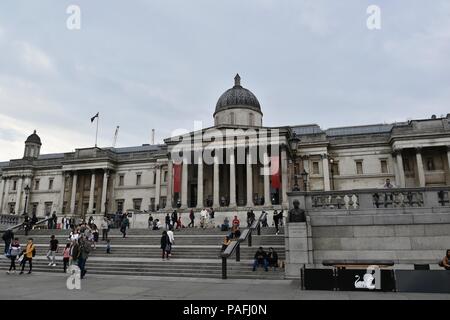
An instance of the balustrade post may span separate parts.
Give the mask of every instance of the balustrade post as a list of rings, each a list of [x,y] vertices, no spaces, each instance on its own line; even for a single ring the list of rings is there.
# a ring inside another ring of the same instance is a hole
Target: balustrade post
[[[227,259],[224,257],[222,257],[222,279],[227,279]]]
[[[240,262],[240,241],[238,240],[237,239],[238,243],[236,249],[236,262]]]

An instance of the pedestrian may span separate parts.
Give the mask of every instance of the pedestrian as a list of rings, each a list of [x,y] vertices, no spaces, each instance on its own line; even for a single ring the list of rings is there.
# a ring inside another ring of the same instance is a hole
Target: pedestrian
[[[93,248],[95,251],[99,238],[99,231],[96,225],[97,224],[92,224],[92,232]]]
[[[18,237],[17,239],[16,237],[10,245],[9,253],[9,257],[11,261],[9,271],[6,272],[9,274],[10,274],[12,270],[12,273],[15,273],[16,269],[16,267],[15,262],[17,258],[21,253],[21,249],[19,241]]]
[[[192,210],[191,208],[189,216],[190,220],[190,224],[189,222],[188,227],[192,227],[190,226],[194,227],[194,222],[195,216],[193,208]]]
[[[170,244],[170,240],[168,234],[167,236],[167,231],[164,230],[162,234],[161,241],[162,256],[162,260],[166,260],[165,259],[166,256],[168,261],[169,260]]]
[[[268,227],[267,219],[267,215],[268,214],[264,215],[264,217],[262,221],[262,227]],[[262,211],[263,215],[265,212],[266,211]]]
[[[181,219],[181,212],[178,217],[178,219],[176,223],[177,223],[176,225],[176,229],[181,229],[186,227],[182,224]]]
[[[102,241],[106,241],[108,238],[109,226],[108,221],[106,217],[104,217],[100,225],[100,227],[102,230]]]
[[[56,229],[57,227],[57,218],[56,211],[54,211],[52,215],[52,229]]]
[[[32,272],[32,259],[36,254],[36,249],[34,244],[33,243],[33,239],[31,238],[29,238],[26,247],[27,248],[23,251],[24,257],[21,263],[22,265],[21,271],[20,274],[24,274],[23,273],[27,260],[29,263],[29,270],[28,274],[31,274]]]
[[[276,235],[280,234],[279,233],[279,216],[277,210],[275,210],[273,214],[273,220],[276,230]]]
[[[63,269],[65,274],[67,271],[67,266],[69,265],[70,259],[70,250],[71,244],[69,243],[67,243],[66,246],[63,251]]]
[[[80,252],[79,249],[78,238],[71,241],[70,252],[70,259],[71,257],[70,264],[73,265],[71,264],[76,264],[78,260]]]
[[[170,229],[174,228],[177,222],[178,218],[178,214],[176,210],[174,210],[171,217],[172,222],[171,226],[173,227]]]
[[[170,225],[171,219],[169,215],[169,213],[167,213],[165,218],[165,222],[166,230],[170,230],[171,225],[170,227]]]
[[[31,230],[32,226],[32,224],[28,216],[25,216],[23,224],[26,237],[28,234],[29,230]]]
[[[79,248],[78,267],[80,268],[81,274],[81,278],[82,280],[87,272],[86,268],[86,264],[91,248],[91,244],[89,240],[86,237],[82,236],[79,240]]]
[[[150,230],[153,226],[153,218],[151,213],[149,214],[148,223],[148,227]]]
[[[284,210],[281,210],[279,214],[279,223],[282,228],[283,226],[283,214]]]
[[[172,247],[174,243],[174,234],[172,230],[168,230],[170,231],[167,231],[167,233],[169,240],[170,244],[169,245],[168,257],[171,256],[172,256]]]
[[[129,226],[129,220],[127,216],[124,216],[121,223],[121,228],[120,230],[123,235],[123,238],[127,237],[126,236],[126,230]]]
[[[106,249],[106,253],[109,254],[111,253],[111,248],[110,239],[108,239],[107,242]]]
[[[253,210],[249,210],[247,213],[247,227],[250,228],[254,220],[254,215]]]
[[[231,242],[230,238],[227,234],[227,237],[226,235],[222,243],[221,252],[224,252]]]
[[[3,233],[2,238],[5,244],[4,252],[5,256],[8,254],[8,250],[10,249],[11,242],[12,242],[14,238],[14,234],[12,230],[10,228]]]
[[[57,250],[58,248],[58,241],[55,237],[55,235],[51,235],[50,246],[49,244],[49,249],[46,256],[49,262],[48,266],[56,266],[56,262],[55,262]]]
[[[256,269],[259,265],[263,265],[266,272],[268,271],[268,267],[269,263],[268,261],[266,252],[264,251],[262,247],[259,247],[259,248],[255,254],[254,258],[254,262],[252,271],[255,271]]]
[[[235,215],[233,220],[232,222],[232,226],[236,226],[235,225],[239,227],[240,225],[240,221],[237,216],[238,215]]]
[[[278,255],[276,251],[271,247],[269,248],[269,252],[267,256],[269,266],[274,268],[274,271],[278,266]]]

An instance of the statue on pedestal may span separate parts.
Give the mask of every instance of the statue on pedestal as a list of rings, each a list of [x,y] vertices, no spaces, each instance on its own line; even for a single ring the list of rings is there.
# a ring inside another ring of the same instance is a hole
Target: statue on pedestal
[[[294,208],[292,208],[289,212],[289,222],[306,222],[306,217],[305,210],[299,208],[300,203],[298,200],[294,200],[293,202]]]

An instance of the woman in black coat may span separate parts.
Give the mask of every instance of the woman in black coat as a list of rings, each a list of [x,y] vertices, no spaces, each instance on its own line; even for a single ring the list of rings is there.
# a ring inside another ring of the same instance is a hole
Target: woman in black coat
[[[170,241],[169,236],[168,236],[166,231],[163,231],[161,239],[162,258],[163,261],[165,258],[166,257],[168,261],[169,259],[170,245]]]

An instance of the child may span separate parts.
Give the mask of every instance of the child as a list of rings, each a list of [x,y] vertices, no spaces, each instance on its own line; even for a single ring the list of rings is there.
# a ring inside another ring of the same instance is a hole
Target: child
[[[63,263],[64,273],[66,273],[68,264],[69,264],[70,256],[70,243],[67,243],[65,249],[63,251]]]
[[[106,251],[107,254],[110,254],[111,252],[111,248],[110,241],[108,238],[107,242]]]

